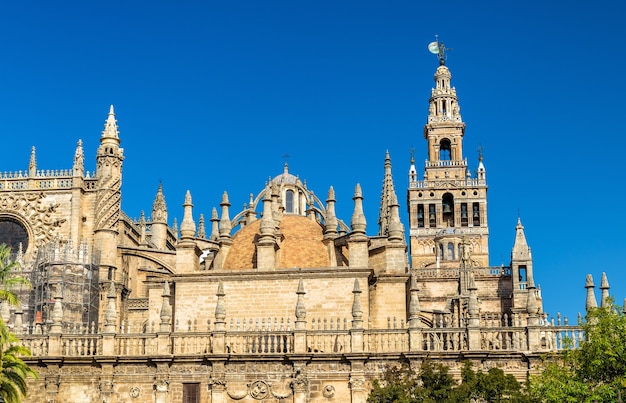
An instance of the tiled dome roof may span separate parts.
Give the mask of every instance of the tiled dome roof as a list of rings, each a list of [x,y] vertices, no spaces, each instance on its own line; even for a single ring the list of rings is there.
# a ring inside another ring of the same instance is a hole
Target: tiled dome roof
[[[276,268],[310,268],[329,267],[330,263],[327,250],[322,241],[323,237],[322,227],[316,222],[304,216],[292,215],[284,215],[280,223],[280,230],[282,237],[279,242],[280,246],[276,261]],[[260,232],[261,220],[257,220],[238,231],[233,237],[233,243],[227,255],[223,266],[223,270],[245,270],[255,268],[256,249],[255,242]]]

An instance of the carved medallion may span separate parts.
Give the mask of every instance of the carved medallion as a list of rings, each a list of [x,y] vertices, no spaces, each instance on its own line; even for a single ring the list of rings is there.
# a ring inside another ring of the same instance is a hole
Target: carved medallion
[[[330,385],[325,385],[327,386],[324,386],[322,393],[325,398],[331,398],[335,396],[335,390],[334,386]]]
[[[261,381],[254,381],[250,386],[250,390],[249,392],[250,396],[254,398],[254,399],[261,400],[269,396],[269,387],[265,382]]]
[[[136,386],[131,387],[131,388],[129,392],[129,396],[132,398],[136,398],[140,396],[140,388]]]

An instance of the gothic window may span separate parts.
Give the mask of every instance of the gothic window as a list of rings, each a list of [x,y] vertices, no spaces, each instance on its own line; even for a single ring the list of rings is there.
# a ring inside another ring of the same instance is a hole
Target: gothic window
[[[446,259],[449,260],[454,260],[454,246],[451,242],[447,244],[447,254]]]
[[[29,241],[28,232],[22,223],[13,218],[4,216],[6,217],[0,217],[0,244],[4,244],[10,247],[12,252],[17,252],[21,243],[23,252],[28,248]]]
[[[294,213],[294,192],[291,190],[287,190],[286,193],[286,204],[285,209],[286,213]]]
[[[439,160],[442,161],[447,161],[451,160],[451,143],[449,139],[442,139],[440,142],[439,146],[440,150]]]

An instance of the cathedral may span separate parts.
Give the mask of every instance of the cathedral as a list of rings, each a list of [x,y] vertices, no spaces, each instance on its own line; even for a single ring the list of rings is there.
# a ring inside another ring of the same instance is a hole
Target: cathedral
[[[393,176],[391,155],[381,153],[382,190],[379,217],[364,217],[360,185],[355,186],[352,200],[339,201],[353,206],[351,217],[336,216],[334,188],[311,190],[287,167],[266,183],[247,184],[255,189],[241,211],[232,211],[228,193],[224,193],[219,207],[195,221],[191,193],[184,195],[184,216],[180,223],[169,221],[166,196],[160,186],[146,203],[152,202],[151,213],[132,221],[120,208],[123,157],[115,111],[111,106],[97,150],[95,173],[85,172],[83,143],[78,141],[71,170],[39,169],[33,147],[28,172],[6,172],[0,176],[0,243],[9,244],[33,288],[19,290],[20,306],[1,305],[1,316],[33,354],[25,360],[39,372],[39,380],[31,380],[28,402],[186,402],[246,403],[365,402],[373,380],[388,366],[403,362],[417,368],[427,358],[443,362],[457,376],[466,359],[478,369],[500,368],[522,380],[540,364],[542,354],[563,348],[565,337],[579,343],[581,330],[564,320],[548,321],[542,309],[541,291],[536,287],[533,261],[521,221],[510,225],[515,235],[509,266],[489,266],[489,236],[486,171],[481,154],[473,175],[463,150],[465,126],[449,69],[442,58],[435,73],[423,135],[427,158],[422,169],[413,156],[407,165],[408,187],[399,199]],[[588,304],[593,304],[593,281],[588,279]],[[368,235],[367,223],[378,223],[376,235]],[[400,209],[408,209],[408,222],[401,222]]]

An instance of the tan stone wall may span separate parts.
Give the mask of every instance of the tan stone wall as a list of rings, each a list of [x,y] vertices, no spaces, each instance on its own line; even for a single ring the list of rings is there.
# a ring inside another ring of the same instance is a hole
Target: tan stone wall
[[[406,327],[408,317],[406,311],[406,285],[407,277],[383,277],[374,285],[370,287],[370,326],[373,328],[382,329],[393,328],[394,318],[396,319],[398,329],[401,325],[401,321],[404,321]],[[390,320],[391,326],[388,325]]]
[[[238,279],[228,279],[223,281],[225,295],[224,300],[228,329],[232,320],[266,319],[277,320],[290,318],[293,329],[297,299],[298,278],[293,275],[285,278],[260,276],[243,276]],[[324,318],[347,319],[348,323],[352,320],[352,313],[354,278],[346,277],[335,277],[330,273],[322,273],[316,278],[304,278],[303,283],[305,292],[304,301],[308,323],[311,324],[312,319]],[[210,319],[212,324],[215,319],[215,313],[217,285],[216,279],[200,281],[181,278],[175,284],[176,300],[175,318],[180,324],[195,320],[204,325]],[[368,304],[367,279],[360,279],[361,301],[364,321],[369,313]]]

